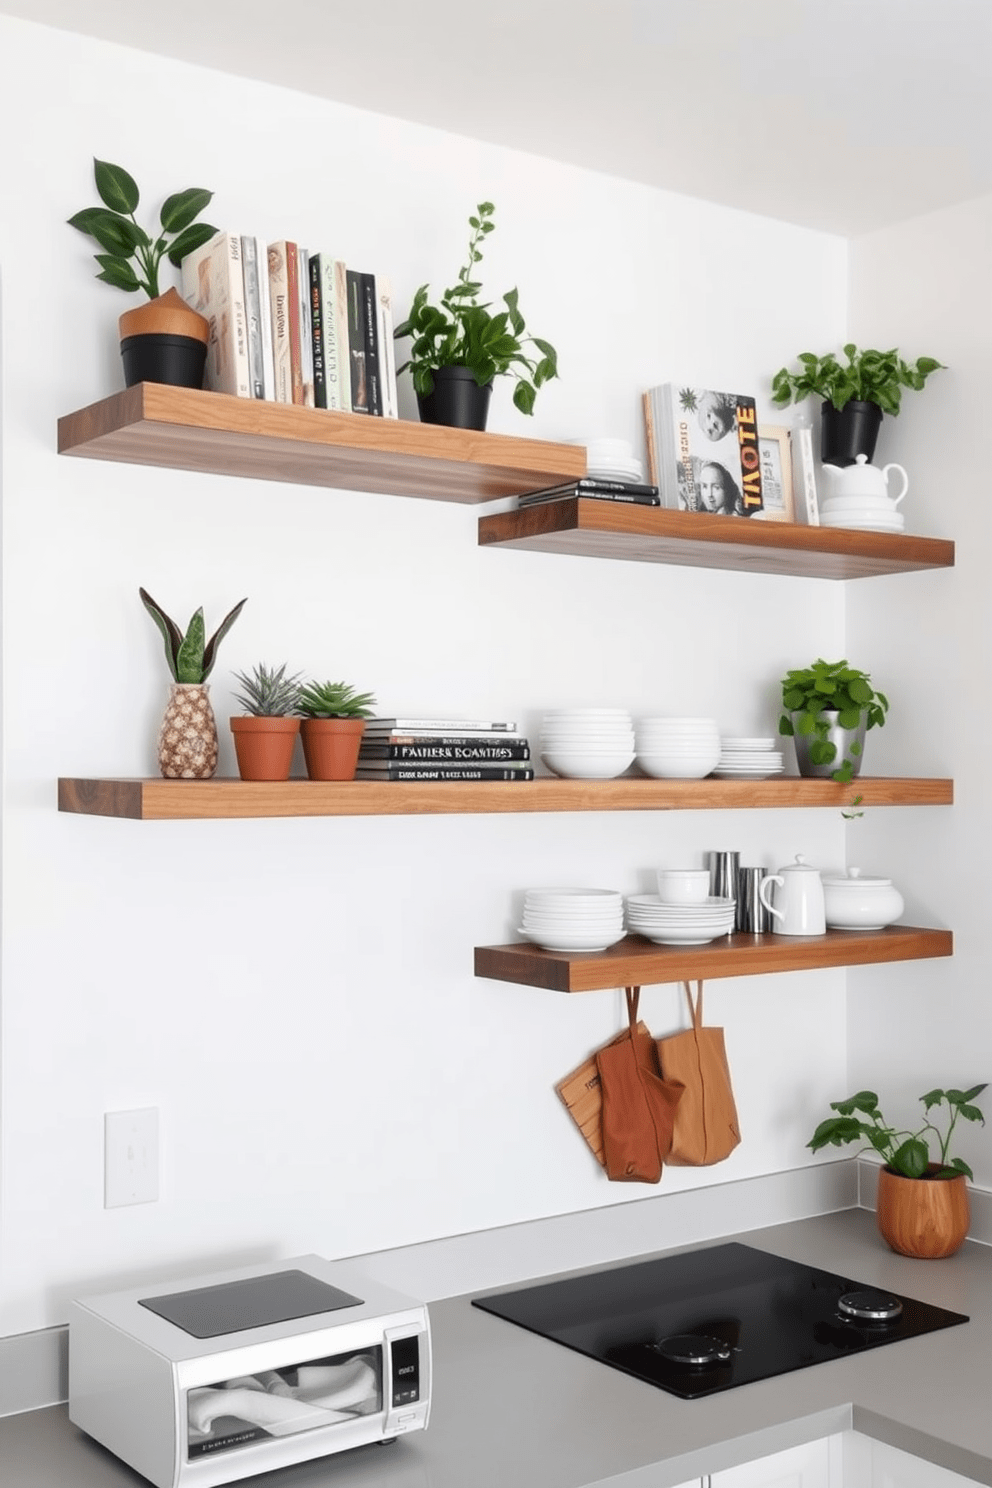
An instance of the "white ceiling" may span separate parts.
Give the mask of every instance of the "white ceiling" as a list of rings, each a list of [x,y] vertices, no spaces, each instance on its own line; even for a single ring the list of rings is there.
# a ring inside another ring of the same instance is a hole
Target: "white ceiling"
[[[992,190],[992,0],[483,0],[167,0],[0,0],[0,12],[291,88],[811,227],[851,236]]]

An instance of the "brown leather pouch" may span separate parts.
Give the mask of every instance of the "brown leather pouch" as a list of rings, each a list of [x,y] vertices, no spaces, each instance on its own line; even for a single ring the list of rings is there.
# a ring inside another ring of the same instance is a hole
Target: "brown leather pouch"
[[[641,1032],[636,1021],[640,988],[626,988],[629,1026],[625,1034],[596,1054],[602,1094],[602,1126],[605,1166],[610,1180],[658,1183],[671,1146],[676,1110],[683,1092],[679,1082],[663,1080],[659,1068],[655,1043],[648,1031]]]
[[[689,1030],[656,1041],[659,1064],[664,1080],[679,1082],[685,1089],[675,1113],[673,1140],[666,1160],[673,1165],[708,1165],[724,1160],[741,1140],[722,1027],[703,1027],[703,983],[699,980],[695,1003],[689,982],[683,983],[691,1018]]]

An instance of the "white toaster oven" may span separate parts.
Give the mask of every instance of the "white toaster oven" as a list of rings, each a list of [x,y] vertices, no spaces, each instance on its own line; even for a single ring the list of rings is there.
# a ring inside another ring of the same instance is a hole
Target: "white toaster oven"
[[[177,1284],[144,1287],[82,1299],[71,1303],[69,1338],[69,1414],[72,1421],[160,1488],[205,1488],[370,1442],[381,1442],[427,1427],[432,1371],[427,1306],[362,1277],[348,1265],[310,1255],[269,1265],[224,1272]]]

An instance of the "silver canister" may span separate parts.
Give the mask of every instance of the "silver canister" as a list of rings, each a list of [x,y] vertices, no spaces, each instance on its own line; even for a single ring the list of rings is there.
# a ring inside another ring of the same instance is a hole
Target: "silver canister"
[[[757,934],[770,933],[772,928],[770,912],[759,896],[760,886],[768,871],[762,867],[743,866],[738,868],[735,924],[738,931]]]
[[[710,895],[728,899],[736,899],[740,853],[736,851],[710,851],[705,854],[705,862],[710,874]]]

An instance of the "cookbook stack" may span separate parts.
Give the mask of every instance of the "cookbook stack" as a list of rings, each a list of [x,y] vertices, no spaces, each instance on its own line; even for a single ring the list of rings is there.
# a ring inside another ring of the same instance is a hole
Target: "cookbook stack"
[[[517,782],[534,780],[528,739],[518,731],[515,721],[399,717],[370,719],[364,731],[355,778],[360,780],[452,782],[461,781],[488,781]]]

